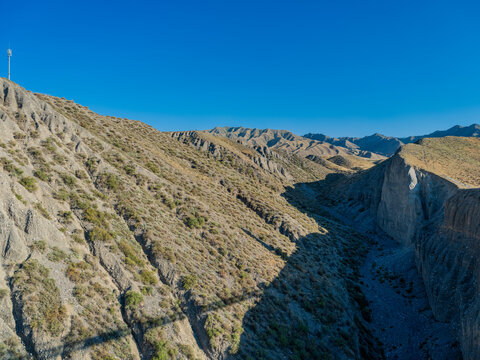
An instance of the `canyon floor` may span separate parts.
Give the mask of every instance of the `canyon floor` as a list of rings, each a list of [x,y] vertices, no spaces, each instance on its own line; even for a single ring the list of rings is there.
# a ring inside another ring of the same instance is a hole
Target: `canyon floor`
[[[361,268],[361,279],[360,286],[370,304],[372,312],[372,322],[374,334],[383,344],[384,351],[387,359],[403,360],[414,359],[423,359],[446,360],[461,359],[461,355],[448,324],[436,321],[429,306],[423,283],[415,266],[413,249],[403,247],[387,236],[376,234],[374,244],[368,254],[365,262]]]

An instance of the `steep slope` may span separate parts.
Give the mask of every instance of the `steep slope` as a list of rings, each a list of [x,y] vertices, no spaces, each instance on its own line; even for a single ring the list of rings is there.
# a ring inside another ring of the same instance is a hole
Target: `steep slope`
[[[418,136],[411,136],[403,138],[388,137],[377,133],[370,136],[359,138],[352,137],[332,138],[322,134],[308,133],[303,137],[329,143],[333,145],[363,151],[367,151],[389,157],[393,155],[402,145],[416,142],[419,140],[426,138],[434,138],[451,136],[464,137],[480,137],[480,125],[476,124],[472,124],[471,126],[465,127],[457,125],[447,130],[441,131],[436,131],[430,134]]]
[[[334,170],[293,155],[280,156],[202,133],[161,133],[140,122],[99,115],[68,100],[32,93],[5,79],[0,79],[0,250],[0,344],[2,357],[31,356],[38,359],[168,359],[289,358],[314,359],[334,356],[339,359],[376,357],[377,351],[369,333],[368,308],[357,285],[359,265],[368,245],[362,236],[335,221],[308,214],[303,203],[294,203],[284,195],[293,182],[318,180]]]
[[[360,174],[334,181],[328,191],[331,195],[336,188],[337,210],[349,215],[355,221],[364,225],[371,219],[386,233],[403,245],[404,252],[413,251],[418,271],[423,281],[430,306],[436,319],[451,324],[458,338],[463,357],[467,359],[480,359],[480,342],[478,337],[480,305],[479,272],[478,229],[480,173],[480,138],[445,137],[447,138],[423,139],[417,144],[406,145],[394,156],[380,165]]]
[[[316,156],[329,157],[337,155],[348,155],[357,156],[374,160],[382,159],[383,157],[371,153],[366,151],[362,151],[352,148],[347,148],[334,145],[327,142],[315,140],[308,140],[304,137],[298,136],[286,130],[258,129],[252,129],[240,127],[217,127],[209,131],[213,135],[226,137],[240,142],[247,145],[252,146],[267,147],[271,149],[284,151],[290,153],[303,157],[312,156]]]

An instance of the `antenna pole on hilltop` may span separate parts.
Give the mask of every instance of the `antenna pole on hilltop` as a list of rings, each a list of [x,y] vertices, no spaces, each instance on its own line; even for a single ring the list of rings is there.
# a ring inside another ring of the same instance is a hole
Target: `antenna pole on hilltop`
[[[12,50],[10,49],[7,50],[8,62],[8,80],[10,80],[10,61],[12,54]]]

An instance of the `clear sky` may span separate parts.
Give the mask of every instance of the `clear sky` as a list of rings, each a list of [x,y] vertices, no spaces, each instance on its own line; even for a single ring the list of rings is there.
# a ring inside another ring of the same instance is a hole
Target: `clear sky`
[[[377,0],[285,1],[242,0],[194,1],[175,0],[167,1],[101,1],[0,0],[0,52],[0,76],[7,76],[6,50],[10,43],[13,50],[11,79],[30,90],[72,99],[100,113],[141,120],[161,130],[207,129],[216,126],[239,126],[288,129],[296,133],[320,132],[335,136],[362,136],[378,132],[395,136],[418,135],[458,124],[467,125],[480,120],[480,1]]]

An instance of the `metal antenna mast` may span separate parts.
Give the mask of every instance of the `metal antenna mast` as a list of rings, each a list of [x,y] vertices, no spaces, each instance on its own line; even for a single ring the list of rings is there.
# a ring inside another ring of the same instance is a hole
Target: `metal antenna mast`
[[[10,49],[7,50],[8,62],[8,80],[10,80],[10,61],[12,54],[12,50]]]

